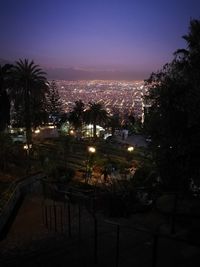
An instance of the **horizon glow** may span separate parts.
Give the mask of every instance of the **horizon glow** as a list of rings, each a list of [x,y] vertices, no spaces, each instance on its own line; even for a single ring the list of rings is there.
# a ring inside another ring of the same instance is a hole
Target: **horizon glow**
[[[179,48],[185,47],[185,43],[180,36],[187,34],[190,19],[193,18],[199,19],[200,2],[196,0],[177,0],[176,3],[172,0],[164,1],[157,1],[141,0],[140,2],[133,0],[69,0],[49,1],[45,0],[41,1],[23,0],[18,1],[12,0],[1,1],[0,21],[2,26],[1,37],[1,41],[0,58],[11,60],[17,60],[20,58],[26,58],[33,59],[35,63],[48,68],[65,68],[71,67],[81,69],[130,71],[140,73],[144,76],[159,69],[173,58],[173,52]]]

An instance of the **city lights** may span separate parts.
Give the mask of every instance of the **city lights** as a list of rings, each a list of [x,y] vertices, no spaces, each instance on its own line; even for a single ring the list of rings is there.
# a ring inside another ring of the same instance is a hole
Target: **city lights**
[[[59,93],[63,101],[63,105],[65,112],[69,112],[73,109],[75,101],[80,98],[86,105],[91,102],[103,103],[105,108],[109,114],[118,113],[123,117],[127,114],[134,113],[135,117],[142,118],[143,110],[143,96],[146,94],[147,90],[146,86],[144,86],[143,81],[108,81],[104,80],[84,81],[68,81],[62,80],[56,81],[59,91]]]

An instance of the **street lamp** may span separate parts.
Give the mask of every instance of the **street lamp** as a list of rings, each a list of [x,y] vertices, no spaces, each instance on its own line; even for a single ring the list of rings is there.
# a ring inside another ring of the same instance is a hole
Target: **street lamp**
[[[26,152],[28,156],[31,148],[32,148],[32,144],[25,144],[23,147],[23,148]]]
[[[132,159],[132,154],[134,150],[134,147],[132,146],[128,146],[127,149],[127,159],[128,161]]]
[[[35,134],[39,134],[40,133],[40,129],[36,129],[34,132]]]
[[[86,182],[91,178],[92,174],[93,162],[94,164],[93,159],[93,157],[96,152],[96,148],[92,146],[89,146],[88,149],[88,156],[87,156],[88,158],[86,164]]]
[[[133,146],[129,146],[127,149],[128,152],[133,152],[134,151],[134,147]]]
[[[94,154],[96,152],[96,148],[92,146],[89,146],[88,148],[88,152],[92,154]]]
[[[74,136],[73,135],[75,134],[74,130],[70,130],[69,134],[70,132],[70,135]]]
[[[27,175],[29,171],[31,167],[31,165],[30,158],[29,158],[31,147],[32,149],[32,144],[25,144],[23,147],[23,148],[26,152],[27,160]]]

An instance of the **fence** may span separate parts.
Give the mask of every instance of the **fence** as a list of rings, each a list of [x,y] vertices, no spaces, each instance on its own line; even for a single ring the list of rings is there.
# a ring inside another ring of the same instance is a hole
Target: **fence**
[[[179,243],[185,246],[191,246],[200,247],[200,243],[194,242],[169,234],[165,234],[161,233],[160,229],[163,225],[158,225],[154,232],[140,227],[136,227],[109,220],[103,220],[95,211],[95,197],[87,197],[80,194],[70,192],[66,192],[66,198],[64,203],[55,203],[52,205],[44,204],[43,215],[43,222],[50,231],[60,232],[67,235],[70,238],[77,238],[78,246],[81,247],[86,247],[85,243],[90,244],[90,248],[85,249],[85,253],[89,253],[88,258],[93,255],[93,263],[100,266],[106,266],[106,260],[110,267],[129,266],[137,266],[138,261],[143,262],[144,266],[158,267],[159,266],[168,266],[163,264],[159,265],[161,256],[167,244],[173,243],[171,244]],[[142,251],[146,255],[144,257],[138,255]],[[167,253],[164,253],[164,257],[168,260]],[[87,202],[87,208],[85,205]]]

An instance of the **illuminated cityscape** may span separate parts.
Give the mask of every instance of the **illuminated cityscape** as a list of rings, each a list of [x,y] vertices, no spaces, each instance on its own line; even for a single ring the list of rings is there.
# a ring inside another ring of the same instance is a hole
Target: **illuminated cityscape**
[[[81,99],[86,105],[90,102],[101,102],[104,106],[109,114],[119,113],[123,117],[129,114],[133,114],[137,118],[141,118],[143,110],[143,97],[147,90],[145,86],[143,81],[108,81],[104,80],[82,81],[68,81],[62,80],[60,81],[56,81],[61,98],[63,103],[64,111],[67,112],[71,111],[76,101]]]

